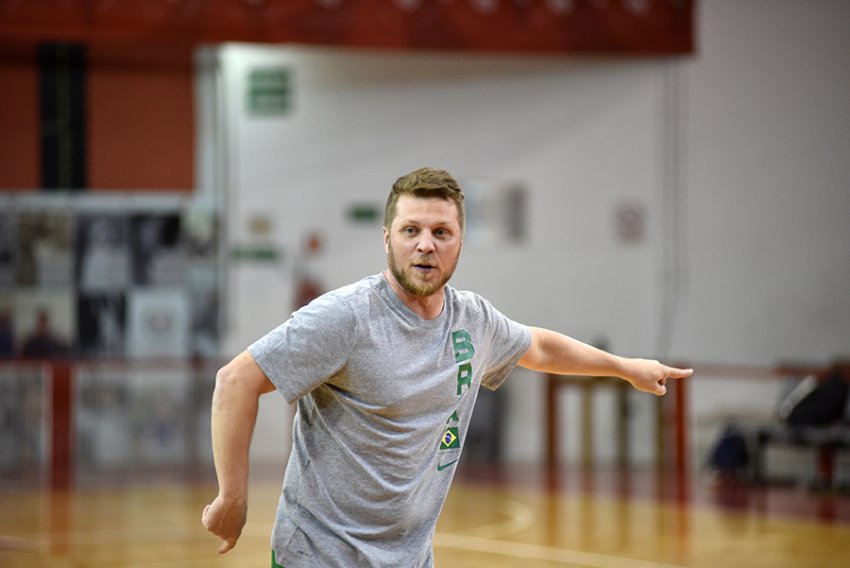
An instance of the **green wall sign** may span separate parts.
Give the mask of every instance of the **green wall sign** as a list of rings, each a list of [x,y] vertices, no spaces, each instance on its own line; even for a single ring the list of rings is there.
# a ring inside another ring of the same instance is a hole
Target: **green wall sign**
[[[294,94],[294,88],[291,70],[287,68],[275,67],[270,68],[257,68],[250,70],[248,78],[248,112],[253,115],[270,116],[278,116],[288,114],[292,109]]]

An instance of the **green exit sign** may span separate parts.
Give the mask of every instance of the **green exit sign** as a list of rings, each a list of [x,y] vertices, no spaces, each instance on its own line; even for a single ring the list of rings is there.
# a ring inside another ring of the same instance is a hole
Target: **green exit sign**
[[[257,68],[250,70],[248,78],[248,112],[256,115],[284,115],[290,112],[293,103],[294,89],[291,70],[287,68],[274,67],[272,68]]]

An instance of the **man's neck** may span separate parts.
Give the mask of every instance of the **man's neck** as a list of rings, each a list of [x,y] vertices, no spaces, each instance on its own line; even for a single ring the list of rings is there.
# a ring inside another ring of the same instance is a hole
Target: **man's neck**
[[[420,296],[412,294],[405,290],[390,271],[386,270],[384,273],[386,279],[394,293],[398,296],[401,301],[415,313],[424,319],[428,320],[432,320],[436,318],[442,313],[444,302],[444,286],[437,291],[427,296]]]

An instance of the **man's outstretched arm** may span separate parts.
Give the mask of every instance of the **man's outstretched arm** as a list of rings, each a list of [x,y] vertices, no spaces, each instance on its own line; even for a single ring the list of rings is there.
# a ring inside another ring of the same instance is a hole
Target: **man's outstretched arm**
[[[520,366],[533,370],[558,374],[597,376],[616,376],[628,381],[634,388],[660,396],[666,394],[666,380],[684,378],[693,374],[692,369],[680,369],[667,366],[653,360],[627,358],[614,355],[554,331],[530,326],[532,337],[531,345],[519,362]]]
[[[211,431],[213,454],[219,489],[219,493],[212,503],[205,507],[202,514],[202,521],[206,529],[223,540],[217,552],[221,555],[233,548],[241,534],[247,517],[248,475],[249,469],[249,449],[256,420],[260,396],[275,389],[272,384],[249,353],[245,350],[217,372],[212,404]]]

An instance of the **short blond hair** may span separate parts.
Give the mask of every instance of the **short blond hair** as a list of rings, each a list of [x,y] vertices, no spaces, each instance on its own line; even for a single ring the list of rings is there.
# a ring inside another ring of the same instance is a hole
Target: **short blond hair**
[[[394,183],[386,203],[384,215],[384,226],[389,230],[396,215],[397,201],[401,195],[409,195],[420,198],[440,198],[448,200],[454,203],[457,209],[459,224],[462,232],[464,231],[466,216],[463,190],[451,174],[444,170],[427,167],[423,167],[401,177]]]

